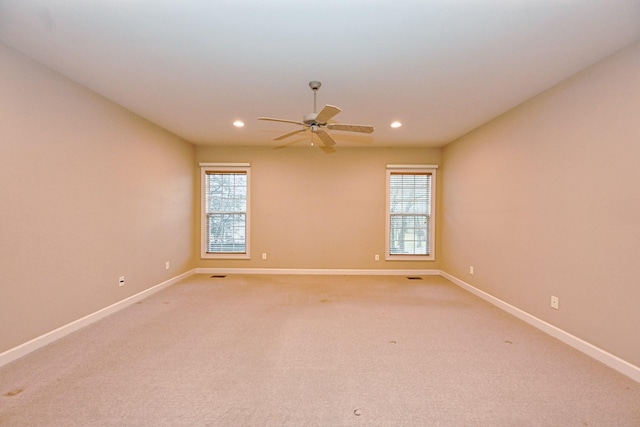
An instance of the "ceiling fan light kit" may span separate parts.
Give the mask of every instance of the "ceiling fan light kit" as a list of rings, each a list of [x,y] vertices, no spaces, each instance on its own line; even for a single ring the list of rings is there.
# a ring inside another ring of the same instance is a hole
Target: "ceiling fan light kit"
[[[314,94],[314,112],[304,115],[302,121],[289,120],[265,117],[259,117],[258,120],[295,124],[303,126],[303,128],[285,134],[275,138],[274,141],[280,141],[295,135],[310,131],[311,136],[316,135],[320,142],[320,148],[324,151],[328,153],[335,151],[333,147],[337,144],[327,130],[332,130],[363,133],[372,133],[374,130],[374,126],[333,123],[328,122],[341,112],[340,108],[328,104],[324,106],[320,112],[317,112],[317,91],[321,86],[321,82],[317,81],[310,81],[309,85]],[[284,146],[279,146],[278,149]]]

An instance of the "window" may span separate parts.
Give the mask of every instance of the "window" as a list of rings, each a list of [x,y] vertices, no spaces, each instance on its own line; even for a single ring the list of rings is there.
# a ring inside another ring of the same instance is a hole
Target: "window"
[[[201,258],[249,258],[249,191],[250,169],[248,164],[201,164],[202,188],[202,239]]]
[[[435,246],[435,194],[436,166],[408,165],[387,165],[387,193],[386,260],[435,260],[434,252]]]

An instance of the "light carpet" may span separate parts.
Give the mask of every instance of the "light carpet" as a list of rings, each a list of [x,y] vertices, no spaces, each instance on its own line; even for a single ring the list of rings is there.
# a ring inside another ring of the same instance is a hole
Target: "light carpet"
[[[640,426],[640,384],[624,376],[465,291],[440,276],[427,276],[415,281],[402,276],[329,276],[231,275],[224,278],[195,275],[0,369],[0,425],[7,426],[518,426]]]

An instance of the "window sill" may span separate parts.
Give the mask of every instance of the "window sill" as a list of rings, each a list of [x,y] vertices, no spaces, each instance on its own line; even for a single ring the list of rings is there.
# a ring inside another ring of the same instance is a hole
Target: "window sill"
[[[385,257],[385,261],[435,261],[435,257],[433,254],[427,255],[391,255],[387,254]]]
[[[203,253],[205,254],[201,254],[201,259],[250,259],[250,255],[246,253],[239,254],[225,253]]]

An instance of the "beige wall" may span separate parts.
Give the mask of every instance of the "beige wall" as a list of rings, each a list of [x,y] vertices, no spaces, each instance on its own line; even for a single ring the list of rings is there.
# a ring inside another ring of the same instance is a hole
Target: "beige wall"
[[[0,44],[0,272],[0,353],[173,277],[194,267],[193,246],[193,173],[195,161],[194,147],[42,66],[38,65]],[[125,274],[126,286],[118,288],[118,278]],[[165,261],[171,261],[171,270],[165,270]]]
[[[336,153],[326,154],[317,148],[306,146],[275,150],[267,147],[203,147],[197,147],[198,162],[247,162],[251,164],[252,193],[251,208],[251,260],[200,260],[197,265],[204,267],[312,269],[438,269],[440,264],[438,230],[436,230],[436,261],[384,261],[385,235],[385,206],[386,164],[440,164],[441,149],[420,149],[412,148],[394,149],[370,147],[338,147]],[[261,260],[261,253],[268,253],[268,260]],[[380,261],[374,261],[374,254],[380,254]]]
[[[631,47],[570,79],[446,147],[443,152],[443,240],[444,270],[493,295],[640,367],[640,343],[638,328],[640,324],[640,140],[640,43]],[[560,310],[550,309],[551,294],[560,297]],[[475,275],[469,275],[469,266],[475,266]]]
[[[635,260],[640,239],[639,138],[640,84],[640,45],[636,44],[442,149],[340,148],[331,156],[311,147],[291,147],[283,150],[255,147],[194,147],[53,72],[0,45],[0,271],[0,353],[193,268],[206,267],[312,269],[442,269],[495,296],[632,363],[640,366],[640,341],[635,338],[640,320],[640,263]],[[252,259],[229,261],[199,259],[199,173],[196,162],[249,162],[252,166]],[[385,226],[385,165],[389,163],[439,164],[437,208],[436,262],[384,262]],[[549,309],[550,294],[560,296],[560,311]],[[127,285],[119,289],[116,278],[125,274]],[[164,270],[164,261],[171,261],[171,271]]]

